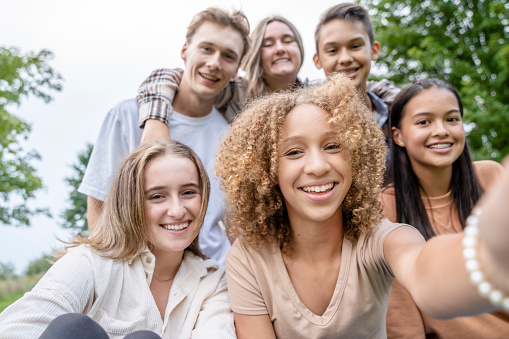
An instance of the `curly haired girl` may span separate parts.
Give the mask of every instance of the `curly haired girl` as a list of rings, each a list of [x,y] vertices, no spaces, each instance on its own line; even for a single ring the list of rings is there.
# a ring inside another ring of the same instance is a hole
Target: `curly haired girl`
[[[417,230],[404,224],[395,224],[382,219],[381,205],[377,200],[384,174],[385,151],[384,137],[373,116],[361,101],[353,83],[341,74],[322,85],[286,93],[276,93],[253,102],[234,122],[218,154],[217,172],[222,181],[228,208],[227,221],[229,232],[237,239],[227,255],[226,266],[231,305],[239,338],[321,338],[325,337],[382,338],[386,336],[385,319],[391,285],[395,276],[407,287],[418,304],[434,316],[455,316],[467,313],[491,310],[493,306],[479,296],[468,278],[461,255],[462,234],[436,238],[426,243]],[[509,268],[507,263],[496,267],[496,282],[506,288]],[[453,283],[445,285],[434,279],[438,274]],[[493,255],[487,246],[483,246],[486,255]]]

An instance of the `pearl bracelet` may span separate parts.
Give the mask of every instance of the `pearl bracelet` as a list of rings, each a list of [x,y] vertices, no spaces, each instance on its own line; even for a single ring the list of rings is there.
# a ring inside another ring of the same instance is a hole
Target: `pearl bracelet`
[[[466,221],[466,226],[464,230],[465,237],[463,239],[463,256],[466,261],[465,267],[470,274],[470,280],[475,285],[482,296],[488,299],[491,303],[497,307],[502,308],[505,312],[509,312],[509,297],[505,295],[502,291],[493,288],[491,283],[486,280],[484,275],[480,268],[480,264],[478,258],[478,253],[477,246],[479,230],[478,226],[479,220],[482,210],[478,207],[473,209],[471,214]]]

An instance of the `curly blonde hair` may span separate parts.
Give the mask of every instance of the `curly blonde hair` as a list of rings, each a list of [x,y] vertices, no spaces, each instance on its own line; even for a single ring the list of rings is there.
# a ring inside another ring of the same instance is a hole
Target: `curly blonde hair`
[[[363,103],[352,81],[339,73],[329,81],[320,86],[305,88],[292,92],[274,93],[253,101],[233,123],[229,132],[223,142],[217,158],[216,173],[220,177],[227,204],[227,226],[229,234],[234,237],[240,237],[249,245],[259,248],[276,240],[283,253],[291,253],[291,229],[282,193],[278,185],[278,154],[283,122],[288,114],[297,106],[305,104],[313,104],[332,114],[329,122],[337,131],[340,144],[347,156],[352,167],[352,184],[342,204],[344,233],[347,239],[355,242],[361,234],[369,234],[382,218],[381,205],[377,199],[385,173],[385,147],[384,136],[373,115]]]

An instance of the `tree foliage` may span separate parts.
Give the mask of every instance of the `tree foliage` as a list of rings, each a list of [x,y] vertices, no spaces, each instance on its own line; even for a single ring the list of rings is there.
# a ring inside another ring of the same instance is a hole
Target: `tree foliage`
[[[69,196],[70,206],[62,214],[63,222],[62,227],[72,229],[83,233],[84,232],[88,231],[87,212],[87,196],[77,191],[81,183],[93,148],[93,144],[87,144],[85,150],[78,154],[78,161],[71,166],[73,170],[72,176],[65,178],[66,183],[70,185],[72,189]]]
[[[476,159],[500,159],[509,152],[509,5],[506,0],[366,0],[362,1],[370,10],[375,28],[376,37],[382,46],[380,58],[377,63],[381,73],[399,85],[418,79],[429,77],[436,77],[446,80],[457,89],[462,99],[465,110],[464,121],[470,123],[469,142]]]
[[[51,90],[60,91],[62,87],[61,83],[62,77],[47,64],[52,57],[51,51],[43,50],[38,53],[30,52],[23,56],[18,48],[10,48],[0,47],[0,198],[0,223],[7,225],[15,224],[28,226],[30,222],[30,217],[35,214],[45,212],[43,209],[30,209],[26,203],[42,185],[41,179],[37,175],[35,169],[32,165],[32,161],[40,159],[39,154],[35,150],[24,151],[18,141],[27,138],[31,128],[27,122],[8,111],[21,104],[22,98],[32,95],[48,103],[52,98],[47,92]]]
[[[0,262],[0,280],[5,280],[17,278],[17,276],[15,272],[15,267],[13,263],[11,262],[6,263]]]

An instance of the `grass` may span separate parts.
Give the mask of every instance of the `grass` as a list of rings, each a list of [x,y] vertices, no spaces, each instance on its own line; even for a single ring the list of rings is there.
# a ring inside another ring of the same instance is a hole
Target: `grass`
[[[37,283],[40,279],[44,273],[37,274],[20,278],[15,278],[3,280],[0,280],[0,313],[11,304],[23,296],[26,292],[31,290]]]

